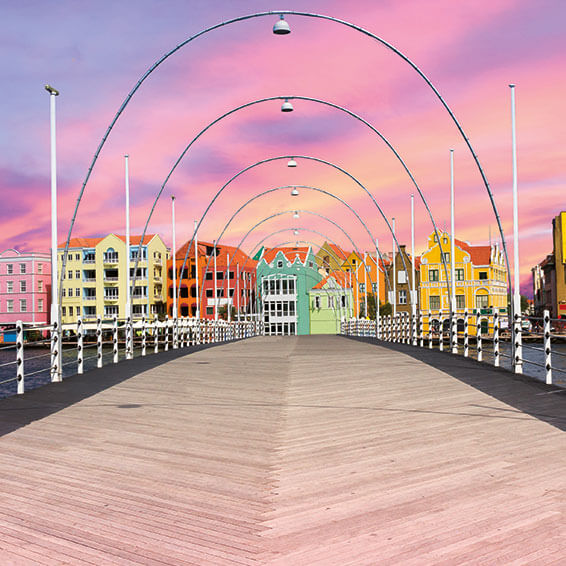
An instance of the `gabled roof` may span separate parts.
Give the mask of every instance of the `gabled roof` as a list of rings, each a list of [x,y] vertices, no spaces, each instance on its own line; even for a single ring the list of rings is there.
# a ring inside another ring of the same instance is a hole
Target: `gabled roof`
[[[331,277],[337,284],[339,288],[349,288],[350,283],[346,272],[340,270],[336,270],[331,272],[327,275],[318,283],[311,289],[323,289]]]
[[[94,247],[108,236],[113,235],[125,242],[126,242],[126,236],[112,233],[102,237],[90,238],[81,238],[83,237],[72,238],[69,242],[69,248],[92,248]],[[139,245],[141,239],[141,235],[130,235],[130,245]],[[146,245],[157,235],[153,234],[146,234],[144,237],[144,244]],[[65,247],[65,241],[57,246],[60,249]]]
[[[349,254],[350,253],[345,251],[337,245],[327,242],[326,241],[326,245],[335,253],[338,258],[344,260],[348,258]]]
[[[275,258],[279,252],[283,253],[287,260],[293,263],[298,255],[300,261],[304,264],[307,258],[310,251],[310,246],[301,246],[299,247],[284,247],[266,248],[262,257],[267,263],[271,263]]]
[[[198,250],[199,256],[206,256],[207,247],[213,247],[214,245],[213,243],[205,241],[198,241]],[[184,258],[191,240],[189,238],[176,252],[176,258],[180,257]],[[194,253],[194,241],[189,253],[190,258]]]
[[[227,267],[229,262],[234,270],[238,264],[242,267],[245,262],[247,266],[255,267],[258,262],[252,259],[242,251],[234,246],[227,246],[221,245],[217,247],[217,252],[216,263],[217,267]]]

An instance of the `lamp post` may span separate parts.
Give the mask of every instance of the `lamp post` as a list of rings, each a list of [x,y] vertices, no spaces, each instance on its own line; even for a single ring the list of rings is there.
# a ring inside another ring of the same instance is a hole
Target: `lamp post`
[[[519,261],[518,211],[517,167],[516,130],[515,109],[515,85],[510,83],[511,95],[512,140],[512,155],[513,185],[512,189],[513,195],[513,239],[514,259],[513,266],[514,276],[512,317],[513,315],[513,347],[514,365],[515,373],[523,374],[522,349],[521,320],[520,284]]]
[[[392,272],[393,280],[392,303],[392,308],[393,316],[395,319],[397,313],[396,304],[396,282],[397,278],[396,273],[396,261],[395,246],[396,242],[395,231],[395,219],[393,216],[391,225],[392,227],[392,236],[393,240],[392,255]]]
[[[415,278],[416,280],[415,271],[415,228],[414,205],[414,194],[411,194],[411,252],[412,256],[411,265],[411,279],[412,283],[411,296],[411,302],[412,322],[411,327],[412,335],[412,343],[415,347],[417,344],[417,338],[415,330],[415,322],[417,314],[417,290],[415,286]]]
[[[217,284],[217,255],[216,240],[213,240],[214,268],[213,286],[214,288],[214,301],[213,305],[214,311],[214,320],[217,321],[218,319],[218,310],[217,303],[218,299]],[[198,292],[198,286],[197,288],[197,294]]]
[[[194,235],[195,257],[195,267],[196,289],[196,308],[195,313],[197,319],[200,319],[200,314],[199,295],[198,291],[199,287],[199,276],[198,253],[198,222],[196,219],[194,222]],[[186,262],[186,256],[183,265],[183,269]]]
[[[126,224],[126,259],[126,302],[125,307],[126,329],[127,336],[126,337],[126,359],[133,359],[132,346],[132,338],[133,334],[131,326],[132,322],[131,288],[130,283],[130,211],[129,188],[129,157],[126,153],[125,158],[125,202]],[[138,255],[140,252],[141,244],[138,248]]]
[[[173,347],[174,349],[178,348],[178,341],[177,332],[178,318],[177,295],[176,278],[177,280],[176,255],[176,231],[175,208],[175,196],[171,196],[172,230],[172,269],[173,291],[173,312],[174,336]]]
[[[450,148],[450,197],[451,219],[451,236],[450,240],[451,244],[450,253],[450,268],[451,278],[450,293],[451,291],[450,306],[451,314],[450,321],[451,333],[450,331],[451,349],[452,353],[457,354],[458,352],[456,318],[456,310],[455,265],[455,203],[454,180],[454,150]]]
[[[57,235],[57,182],[56,159],[56,108],[55,97],[59,95],[59,91],[49,85],[45,85],[45,89],[50,95],[50,141],[51,163],[51,323],[53,327],[51,345],[51,382],[62,382],[62,354],[61,349],[62,343],[61,320],[59,304],[58,275],[58,265],[57,256],[58,252]]]

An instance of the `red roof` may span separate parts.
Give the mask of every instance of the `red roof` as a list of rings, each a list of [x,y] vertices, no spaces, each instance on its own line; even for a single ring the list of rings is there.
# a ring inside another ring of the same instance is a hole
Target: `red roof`
[[[301,247],[284,247],[266,248],[262,257],[267,263],[271,263],[276,257],[277,253],[282,252],[289,261],[293,262],[298,254],[300,262],[304,263],[307,257],[310,250],[310,246],[303,246]]]
[[[94,247],[108,236],[92,238],[81,238],[83,237],[71,238],[69,244],[69,248],[81,248],[85,247],[90,248]],[[141,235],[130,235],[130,245],[138,245],[141,240]],[[146,234],[144,237],[144,244],[148,244],[155,235],[156,234]],[[126,235],[110,234],[115,236],[125,242],[126,240]],[[58,245],[58,248],[65,248],[65,242]]]
[[[316,285],[311,288],[314,289],[322,289],[327,282],[328,282],[329,278],[333,278],[335,280],[339,287],[343,288],[347,288],[349,285],[349,279],[346,277],[347,273],[338,270],[331,272]]]
[[[348,258],[349,254],[350,253],[346,252],[338,246],[334,244],[330,243],[327,242],[327,246],[335,253],[337,257],[342,259],[345,260]]]

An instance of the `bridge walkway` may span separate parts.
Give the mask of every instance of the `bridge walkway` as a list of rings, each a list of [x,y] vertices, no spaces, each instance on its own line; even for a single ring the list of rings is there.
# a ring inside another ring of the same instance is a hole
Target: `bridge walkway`
[[[545,385],[448,354],[332,336],[264,337],[182,352],[177,350],[97,370],[0,402],[0,564],[193,565],[346,565],[563,564],[566,553],[566,396]]]

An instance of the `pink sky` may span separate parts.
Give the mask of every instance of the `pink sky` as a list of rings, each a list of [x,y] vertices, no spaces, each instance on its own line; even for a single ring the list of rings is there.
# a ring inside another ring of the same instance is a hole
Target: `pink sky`
[[[530,268],[551,251],[551,219],[566,208],[564,130],[565,119],[566,7],[562,1],[392,1],[230,2],[148,1],[103,2],[79,6],[73,2],[26,2],[4,7],[0,54],[4,76],[0,164],[0,188],[2,195],[0,248],[45,251],[50,247],[49,164],[49,100],[42,84],[51,83],[62,92],[58,99],[59,239],[64,241],[76,199],[95,149],[119,105],[146,69],[168,50],[204,28],[240,15],[280,8],[325,14],[355,23],[390,42],[418,65],[443,95],[467,132],[491,183],[512,257],[510,83],[516,83],[522,289],[530,293]],[[374,40],[344,26],[327,21],[290,15],[291,34],[280,38],[271,34],[275,16],[256,18],[207,33],[172,56],[141,86],[108,139],[86,190],[72,235],[91,236],[124,231],[123,154],[130,154],[133,231],[140,233],[155,195],[184,146],[206,125],[232,108],[259,98],[286,95],[310,96],[346,107],[374,125],[398,150],[422,188],[440,227],[449,226],[449,148],[455,148],[456,236],[477,245],[500,238],[487,194],[462,137],[430,89],[405,62]],[[307,155],[333,162],[350,172],[368,188],[389,218],[395,217],[401,243],[410,243],[409,195],[414,190],[406,173],[386,145],[368,127],[338,111],[312,102],[294,101],[295,112],[282,115],[279,102],[262,103],[238,112],[215,125],[195,143],[171,179],[149,227],[170,243],[170,194],[177,195],[177,242],[185,241],[215,192],[238,171],[260,160],[281,155]],[[368,196],[342,173],[321,164],[302,161],[294,171],[278,161],[254,168],[229,186],[202,225],[201,238],[213,240],[236,209],[255,194],[275,186],[293,184],[317,186],[340,196],[358,210],[386,252],[391,249],[391,237]],[[352,214],[331,198],[304,190],[295,200],[284,190],[256,200],[238,216],[225,240],[235,245],[253,224],[276,211],[298,208],[317,211],[340,223],[362,249],[371,249],[370,239]],[[270,232],[294,226],[315,228],[350,249],[347,239],[330,223],[304,215],[297,221],[286,215],[266,223],[249,237],[247,251]],[[420,201],[416,205],[417,253],[422,252],[432,227]],[[266,240],[273,245],[285,238],[281,234]]]

